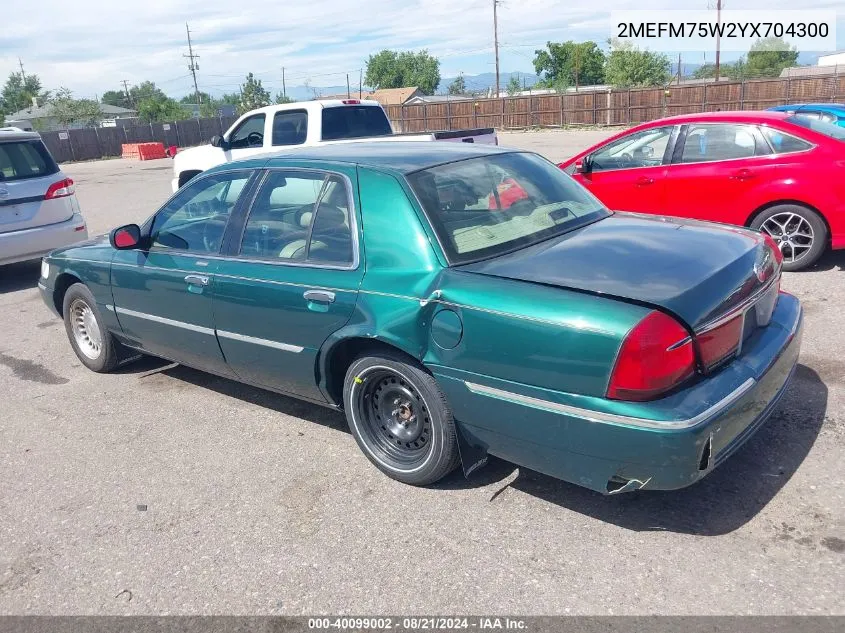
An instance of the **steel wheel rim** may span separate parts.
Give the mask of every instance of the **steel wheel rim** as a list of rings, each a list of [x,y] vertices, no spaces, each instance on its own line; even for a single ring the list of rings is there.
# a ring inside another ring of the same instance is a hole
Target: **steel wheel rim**
[[[793,263],[802,259],[809,253],[814,243],[814,234],[813,229],[807,219],[798,214],[790,212],[783,212],[766,219],[760,229],[770,235],[778,246],[783,256],[784,262]]]
[[[354,406],[360,432],[366,436],[367,442],[380,460],[398,468],[406,469],[423,463],[428,457],[432,444],[432,427],[430,413],[418,390],[402,376],[385,368],[376,368],[357,378],[363,382],[355,397]]]
[[[75,299],[72,303],[69,311],[71,328],[77,348],[88,358],[92,360],[99,358],[102,350],[102,334],[93,311],[89,305],[83,299]]]

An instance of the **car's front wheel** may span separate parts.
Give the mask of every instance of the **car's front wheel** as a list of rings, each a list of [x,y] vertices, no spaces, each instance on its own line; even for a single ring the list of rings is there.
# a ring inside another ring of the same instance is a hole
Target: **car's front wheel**
[[[105,327],[93,296],[89,289],[83,283],[75,283],[69,287],[65,294],[63,304],[63,314],[66,331],[72,347],[77,356],[84,365],[93,371],[101,373],[109,372],[117,366],[120,360],[118,346],[119,345]]]
[[[751,227],[769,234],[779,247],[783,256],[783,271],[795,271],[809,267],[816,262],[825,250],[828,239],[827,227],[819,215],[806,207],[794,204],[780,204],[765,210],[752,221]]]
[[[436,482],[455,469],[459,462],[456,432],[451,410],[445,397],[432,376],[416,363],[397,354],[387,353],[360,357],[352,363],[346,374],[344,386],[344,405],[350,429],[360,448],[375,466],[392,478],[411,485],[426,485]]]

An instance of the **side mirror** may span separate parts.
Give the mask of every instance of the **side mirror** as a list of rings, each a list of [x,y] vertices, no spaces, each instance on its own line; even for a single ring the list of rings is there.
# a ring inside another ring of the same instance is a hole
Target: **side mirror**
[[[217,147],[225,150],[228,149],[228,144],[225,139],[216,135],[212,137],[210,142],[213,147]]]
[[[135,248],[140,244],[141,238],[141,231],[139,226],[135,224],[129,224],[117,228],[112,231],[109,236],[109,240],[112,247],[118,250],[127,250]]]
[[[588,155],[577,161],[574,166],[574,173],[586,174],[591,171],[591,162]]]

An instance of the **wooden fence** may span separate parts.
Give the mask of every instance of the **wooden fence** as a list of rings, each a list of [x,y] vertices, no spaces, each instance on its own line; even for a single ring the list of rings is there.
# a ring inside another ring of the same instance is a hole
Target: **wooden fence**
[[[576,93],[469,100],[461,99],[426,104],[388,106],[388,114],[397,132],[416,132],[485,127],[499,128],[556,127],[571,125],[632,125],[667,116],[721,110],[758,110],[782,104],[809,102],[834,102],[845,99],[845,74],[802,78],[784,78],[727,82],[671,85],[666,88],[594,91],[583,90]]]
[[[585,90],[576,93],[469,100],[459,99],[429,104],[388,106],[387,111],[396,132],[417,132],[486,127],[500,128],[559,127],[571,125],[595,125],[600,126],[631,125],[671,115],[721,110],[758,110],[781,104],[809,102],[833,102],[845,100],[845,75],[822,76],[710,83],[670,85],[667,89],[660,88],[596,91]],[[42,137],[57,162],[88,160],[121,155],[121,145],[125,143],[160,142],[167,146],[188,147],[208,143],[213,135],[221,135],[234,123],[235,117],[221,117],[111,128],[90,128],[42,133]]]

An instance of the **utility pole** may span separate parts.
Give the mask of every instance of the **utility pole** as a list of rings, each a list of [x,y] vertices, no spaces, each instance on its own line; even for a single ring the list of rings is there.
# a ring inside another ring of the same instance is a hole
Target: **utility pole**
[[[283,91],[283,95],[286,99],[286,94],[285,73],[285,68],[286,67],[282,66],[282,79]]]
[[[128,80],[124,79],[122,82],[124,89],[127,101],[127,102],[130,106],[133,105],[132,101],[128,87]]]
[[[25,77],[24,66],[19,56],[19,64],[21,71],[21,76],[22,84],[25,84]]]
[[[494,35],[495,65],[496,84],[495,95],[497,99],[500,94],[500,80],[499,57],[498,35],[497,16],[497,6],[501,0],[493,0]]]
[[[346,73],[347,91],[347,98],[349,99],[351,97],[350,90],[349,73]]]
[[[717,20],[716,41],[715,64],[715,81],[719,82],[720,74],[720,23],[722,4],[722,0],[716,0]]]
[[[679,53],[678,58],[678,62],[677,81],[678,85],[680,85],[682,76],[682,68],[681,53]]]
[[[195,96],[198,109],[200,104],[200,99],[197,81],[196,72],[200,68],[194,60],[199,58],[199,55],[193,55],[191,38],[188,24],[186,21],[186,28],[189,50],[189,55],[183,55],[183,57],[188,58],[190,62],[188,67],[192,74],[195,88]]]
[[[359,100],[362,99],[362,69],[359,69]]]

